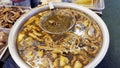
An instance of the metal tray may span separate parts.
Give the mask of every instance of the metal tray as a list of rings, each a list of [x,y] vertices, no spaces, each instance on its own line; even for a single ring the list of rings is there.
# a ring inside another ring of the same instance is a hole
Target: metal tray
[[[6,43],[6,46],[1,49],[0,50],[0,60],[2,60],[3,56],[5,56],[6,51],[8,51],[7,49],[8,47]],[[0,31],[2,31],[8,34],[9,36],[10,28],[4,28],[0,27]],[[27,12],[32,8],[26,7],[21,6],[21,9],[22,7],[23,11]],[[0,5],[0,7],[4,7],[2,6],[9,7],[14,7],[11,5],[7,6],[9,5]],[[7,53],[8,53],[9,52],[7,52]]]
[[[7,44],[7,40],[6,43],[0,50],[0,60],[2,58],[8,47]],[[6,33],[8,37],[10,30],[11,29],[4,28],[0,28],[0,31]]]
[[[82,5],[89,8],[93,10],[103,10],[105,8],[104,0],[96,0],[95,2],[94,0],[91,0],[93,2],[90,5],[85,5],[85,4],[78,4],[78,5]],[[76,3],[74,2],[75,0],[62,0],[62,2]],[[77,3],[76,4],[77,4]]]

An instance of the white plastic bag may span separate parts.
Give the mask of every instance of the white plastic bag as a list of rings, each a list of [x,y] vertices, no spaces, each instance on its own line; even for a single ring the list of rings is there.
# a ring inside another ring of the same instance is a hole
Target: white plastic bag
[[[12,1],[10,0],[0,0],[0,5],[12,5]]]

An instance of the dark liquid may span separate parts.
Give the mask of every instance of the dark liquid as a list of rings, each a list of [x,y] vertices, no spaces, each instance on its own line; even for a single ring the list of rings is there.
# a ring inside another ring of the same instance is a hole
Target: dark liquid
[[[61,15],[56,15],[54,14],[48,17],[47,18],[43,24],[43,28],[50,32],[57,33],[61,33],[67,31],[71,26],[74,22],[73,21],[73,17]]]

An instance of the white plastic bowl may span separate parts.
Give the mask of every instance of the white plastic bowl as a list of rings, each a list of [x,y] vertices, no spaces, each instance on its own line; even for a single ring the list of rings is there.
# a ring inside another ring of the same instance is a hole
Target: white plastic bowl
[[[92,11],[84,7],[76,5],[77,4],[65,3],[53,3],[54,6],[58,8],[69,8],[84,12],[85,13],[96,21],[100,27],[103,34],[103,43],[102,47],[100,51],[95,58],[96,59],[92,59],[94,60],[92,61],[87,65],[83,68],[95,68],[101,61],[104,57],[108,49],[109,45],[109,33],[106,25],[102,19],[96,14]],[[13,59],[17,64],[19,67],[24,68],[30,68],[29,65],[26,64],[20,57],[17,51],[16,44],[16,39],[19,32],[19,31],[25,22],[32,16],[44,10],[45,10],[49,9],[48,5],[46,5],[44,6],[35,8],[31,10],[27,13],[25,14],[17,20],[15,24],[11,30],[10,34],[9,35],[8,44],[10,53]]]

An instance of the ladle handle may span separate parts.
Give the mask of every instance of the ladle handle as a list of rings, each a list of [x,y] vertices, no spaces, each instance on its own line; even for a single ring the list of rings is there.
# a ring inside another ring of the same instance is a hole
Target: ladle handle
[[[48,4],[49,7],[52,11],[54,8],[54,6],[51,0]]]

